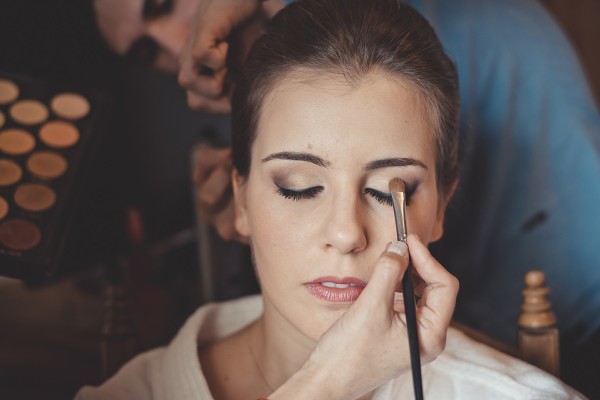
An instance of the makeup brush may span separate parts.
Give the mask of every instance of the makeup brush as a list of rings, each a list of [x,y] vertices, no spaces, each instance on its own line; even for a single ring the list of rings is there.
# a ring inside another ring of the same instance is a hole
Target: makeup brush
[[[408,336],[415,399],[419,400],[423,399],[419,343],[416,316],[414,289],[412,280],[413,268],[409,257],[409,264],[402,280],[402,287]],[[403,180],[399,178],[394,178],[389,183],[389,188],[392,199],[398,240],[406,243],[408,233],[406,219],[406,199],[405,184]]]

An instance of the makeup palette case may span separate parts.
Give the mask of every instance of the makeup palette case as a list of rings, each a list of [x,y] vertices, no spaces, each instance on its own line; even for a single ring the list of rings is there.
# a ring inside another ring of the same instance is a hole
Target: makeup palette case
[[[30,282],[47,280],[61,275],[85,262],[85,239],[82,235],[81,224],[86,220],[85,216],[95,211],[85,195],[90,184],[88,176],[100,138],[105,127],[110,103],[105,95],[94,92],[53,85],[20,75],[0,72],[0,275],[22,279]]]

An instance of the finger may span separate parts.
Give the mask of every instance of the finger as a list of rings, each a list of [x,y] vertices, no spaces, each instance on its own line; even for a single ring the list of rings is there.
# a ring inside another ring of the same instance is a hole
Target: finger
[[[431,287],[442,286],[454,286],[456,278],[447,271],[431,254],[426,246],[414,235],[409,235],[407,242],[409,247],[412,261],[416,271],[426,285]]]
[[[235,213],[233,203],[233,201],[230,201],[225,208],[215,215],[214,214],[213,224],[220,237],[226,240],[233,240],[239,237],[239,236],[235,227]]]
[[[179,84],[188,91],[200,96],[208,97],[210,99],[216,99],[222,96],[226,93],[225,86],[225,81],[227,74],[227,68],[221,68],[215,70],[199,66],[199,69],[192,73],[191,78],[187,74],[179,73]]]
[[[193,181],[197,186],[201,188],[204,182],[214,169],[220,167],[230,169],[232,164],[231,156],[231,148],[216,148],[203,144],[195,147],[193,151]]]
[[[405,306],[403,294],[400,292],[395,292],[394,297],[394,311],[397,313],[405,313]]]
[[[216,70],[224,68],[226,64],[228,48],[228,44],[225,39],[232,27],[230,21],[224,21],[214,17],[218,11],[209,11],[201,5],[198,10],[199,14],[196,18],[194,26],[187,38],[180,57],[180,68],[179,79],[181,84],[186,85],[192,82],[195,78],[198,72],[204,67],[212,70]]]
[[[427,326],[445,331],[450,321],[453,312],[458,291],[458,280],[443,268],[431,254],[425,245],[422,244],[418,238],[410,234],[407,241],[409,246],[413,265],[421,277],[425,285],[422,291],[423,296],[419,304],[421,313],[424,319],[418,321],[421,323],[427,323]]]
[[[199,188],[199,195],[198,199],[202,207],[211,210],[217,210],[223,208],[223,204],[230,197],[232,192],[231,187],[231,167],[227,168],[219,167],[214,170]]]
[[[357,301],[377,303],[378,305],[382,301],[392,306],[396,289],[401,278],[406,270],[408,263],[408,247],[403,242],[393,242],[386,247],[386,250],[380,257],[376,263],[372,274],[370,280]]]
[[[200,96],[195,93],[191,91],[187,91],[187,100],[188,106],[191,110],[211,113],[216,114],[227,114],[231,113],[231,100],[229,94],[223,96],[217,99],[210,99],[204,96]]]
[[[227,55],[229,48],[229,43],[225,41],[222,41],[218,43],[206,43],[198,42],[191,50],[192,57],[196,71],[201,71],[202,67],[207,68],[214,71],[223,69],[226,67]]]

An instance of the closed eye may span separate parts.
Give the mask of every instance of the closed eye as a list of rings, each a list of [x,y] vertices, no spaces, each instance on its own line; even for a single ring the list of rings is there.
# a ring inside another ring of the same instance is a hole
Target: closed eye
[[[294,189],[286,188],[276,183],[277,188],[277,192],[282,196],[287,199],[291,199],[295,201],[298,201],[306,199],[311,199],[315,197],[324,190],[324,186],[316,186],[304,189]]]
[[[365,195],[370,195],[381,204],[385,205],[392,206],[392,195],[388,192],[382,192],[371,188],[367,188],[363,191]],[[406,195],[406,206],[410,205],[411,198],[414,193],[416,189],[416,185],[414,186],[407,186]]]
[[[392,206],[392,198],[390,193],[386,193],[370,188],[366,188],[364,191],[365,195],[369,195],[371,196],[381,204]]]

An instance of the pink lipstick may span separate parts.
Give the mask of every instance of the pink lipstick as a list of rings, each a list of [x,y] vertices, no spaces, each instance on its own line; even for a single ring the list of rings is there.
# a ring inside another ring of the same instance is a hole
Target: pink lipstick
[[[366,282],[360,279],[352,277],[346,277],[342,278],[330,276],[324,276],[304,284],[310,294],[311,294],[318,299],[334,303],[350,303],[356,301],[366,285]]]

